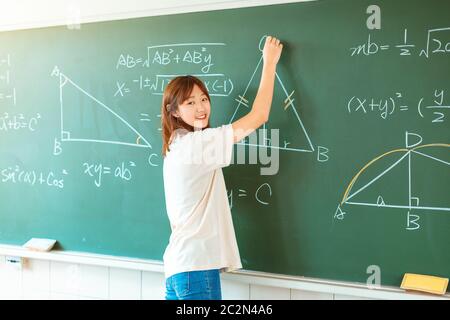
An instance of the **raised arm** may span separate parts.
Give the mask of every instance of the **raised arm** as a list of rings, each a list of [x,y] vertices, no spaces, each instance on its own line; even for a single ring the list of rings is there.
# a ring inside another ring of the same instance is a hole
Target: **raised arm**
[[[277,38],[269,36],[267,36],[263,50],[263,66],[260,84],[258,90],[256,97],[253,103],[251,111],[249,113],[232,123],[234,134],[234,143],[238,142],[253,132],[263,124],[268,121],[272,102],[274,86],[276,66],[279,60],[283,46]]]

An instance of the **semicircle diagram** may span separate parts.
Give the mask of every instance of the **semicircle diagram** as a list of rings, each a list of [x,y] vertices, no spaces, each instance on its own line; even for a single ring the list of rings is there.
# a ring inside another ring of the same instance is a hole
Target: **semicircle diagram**
[[[348,205],[357,206],[365,206],[383,208],[405,209],[409,212],[413,210],[421,210],[427,212],[450,212],[450,196],[448,198],[450,178],[450,144],[444,143],[421,144],[413,147],[392,150],[376,157],[363,166],[352,179],[346,188],[334,218],[342,220],[345,214],[343,207]]]

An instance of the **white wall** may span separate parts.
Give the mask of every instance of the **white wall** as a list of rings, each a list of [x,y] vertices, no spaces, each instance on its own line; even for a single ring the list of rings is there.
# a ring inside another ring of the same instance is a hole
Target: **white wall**
[[[119,19],[177,13],[217,10],[221,9],[283,3],[308,1],[312,0],[182,0],[165,0],[161,1],[139,0],[129,0],[125,1],[119,0],[67,0],[63,1],[59,0],[41,0],[37,1],[29,0],[11,0],[2,2],[0,13],[0,31],[57,25],[64,25],[76,22],[87,22]]]
[[[0,245],[0,299],[40,299],[44,300],[51,299],[57,300],[102,299],[163,300],[165,293],[165,280],[161,263],[138,259],[124,258],[92,254],[73,253],[67,252],[41,254],[28,251],[18,246],[10,246]],[[223,299],[228,300],[352,300],[375,299],[445,299],[450,300],[450,295],[440,297],[416,292],[405,292],[396,288],[387,287],[375,289],[371,289],[359,284],[287,276],[253,272],[244,271],[236,273],[221,274]],[[6,262],[6,257],[12,255],[25,257],[22,267],[18,268]],[[78,259],[79,263],[74,261]]]
[[[21,270],[6,263],[5,256],[0,256],[0,299],[53,299],[57,300],[64,299],[76,300],[81,299],[131,299],[135,300],[144,299],[159,300],[164,299],[165,289],[165,282],[163,273],[99,266],[33,259],[27,259]],[[224,299],[247,300],[251,299],[274,300],[280,299],[287,300],[321,299],[330,300],[341,297],[331,293],[322,293],[269,286],[258,285],[226,279],[222,275],[222,290]],[[349,296],[343,298],[359,298]]]

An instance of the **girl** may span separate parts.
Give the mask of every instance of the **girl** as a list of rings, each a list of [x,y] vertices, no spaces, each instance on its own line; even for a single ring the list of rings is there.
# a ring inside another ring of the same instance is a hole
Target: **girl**
[[[199,300],[210,299],[221,300],[220,272],[242,268],[228,201],[225,184],[221,168],[229,165],[232,157],[233,144],[243,139],[268,120],[272,101],[276,67],[283,47],[278,39],[268,36],[265,41],[263,52],[263,66],[261,80],[257,94],[250,112],[233,123],[216,128],[210,128],[209,121],[211,111],[209,94],[202,81],[192,76],[180,76],[170,81],[164,92],[161,112],[163,145],[162,152],[164,157],[163,172],[166,206],[172,232],[168,245],[164,254],[164,265],[166,281],[166,299],[194,299]]]

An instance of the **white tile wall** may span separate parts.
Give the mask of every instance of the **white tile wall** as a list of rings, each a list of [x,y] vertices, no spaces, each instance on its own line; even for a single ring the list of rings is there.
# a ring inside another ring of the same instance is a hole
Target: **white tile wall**
[[[62,293],[52,292],[50,295],[50,300],[80,300],[80,296],[76,295],[66,294]]]
[[[50,291],[44,291],[37,290],[33,291],[23,291],[22,296],[17,299],[30,300],[49,300],[51,299],[51,295]]]
[[[142,272],[142,299],[147,300],[165,300],[165,278],[163,273],[146,272]]]
[[[286,288],[282,288],[265,286],[255,285],[251,285],[250,288],[250,300],[290,300],[290,289]]]
[[[325,293],[309,291],[300,290],[292,289],[291,292],[291,299],[294,300],[333,300],[335,296],[331,293]]]
[[[20,299],[22,294],[21,290],[22,284],[22,273],[21,271],[6,264],[5,256],[0,256],[0,299]]]
[[[79,266],[80,274],[79,295],[87,297],[103,299],[109,299],[109,268],[107,267],[81,265]]]
[[[109,298],[115,300],[134,300],[141,299],[142,279],[142,271],[114,268],[110,268],[109,273]]]
[[[25,299],[29,300],[36,299],[68,300],[89,299],[134,299],[163,300],[165,295],[165,279],[163,273],[96,266],[31,259],[27,259],[21,270],[6,264],[5,256],[0,256],[0,299]],[[326,293],[251,284],[247,282],[234,280],[227,276],[226,279],[221,279],[223,299],[228,300],[291,300],[362,300],[368,298],[340,294]]]
[[[249,300],[250,296],[250,285],[248,284],[230,280],[225,280],[221,279],[222,299],[227,300]]]
[[[78,295],[79,289],[80,279],[80,275],[79,266],[76,264],[56,262],[50,262],[50,292],[55,293],[73,295]]]
[[[74,295],[92,298],[107,299],[109,298],[109,268],[96,266],[82,265],[68,263],[54,262],[50,262],[50,290],[52,294],[54,293],[68,295]]]
[[[50,297],[50,262],[43,260],[35,260],[27,259],[22,270],[22,297],[25,299],[31,300],[38,299],[36,300],[49,299]]]
[[[335,294],[334,297],[335,300],[373,300],[373,299],[362,297],[346,295],[341,295]]]

